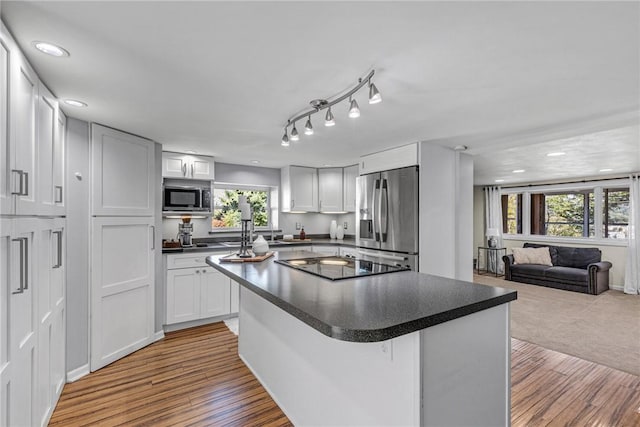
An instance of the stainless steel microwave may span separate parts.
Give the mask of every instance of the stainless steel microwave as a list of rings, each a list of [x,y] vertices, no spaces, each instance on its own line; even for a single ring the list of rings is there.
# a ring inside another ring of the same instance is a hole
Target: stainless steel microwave
[[[175,186],[165,186],[163,189],[163,211],[205,212],[211,212],[211,192],[210,187],[197,187]]]

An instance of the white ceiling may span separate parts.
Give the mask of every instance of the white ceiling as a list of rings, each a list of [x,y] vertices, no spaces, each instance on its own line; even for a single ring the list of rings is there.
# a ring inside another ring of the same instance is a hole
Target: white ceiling
[[[69,116],[105,124],[156,140],[167,150],[191,150],[215,156],[222,162],[246,164],[259,159],[261,166],[278,167],[287,164],[316,166],[353,164],[361,155],[416,141],[430,141],[452,147],[463,143],[475,157],[475,184],[489,184],[502,177],[504,184],[601,175],[601,168],[612,168],[611,176],[640,170],[640,2],[166,2],[35,2],[1,1],[2,18],[45,83],[58,97],[79,99],[90,105],[84,109],[64,107]],[[348,89],[372,68],[376,70],[374,81],[383,96],[383,103],[369,106],[365,89],[357,96],[363,115],[358,119],[347,119],[347,101],[334,107],[337,124],[332,129],[322,126],[322,113],[312,116],[316,134],[282,149],[280,141],[287,118],[307,107],[313,98],[329,98]],[[30,47],[34,39],[58,43],[72,54],[68,58],[51,58]],[[561,150],[568,154],[560,158],[546,158],[546,152]],[[513,169],[526,169],[525,173],[513,174]]]

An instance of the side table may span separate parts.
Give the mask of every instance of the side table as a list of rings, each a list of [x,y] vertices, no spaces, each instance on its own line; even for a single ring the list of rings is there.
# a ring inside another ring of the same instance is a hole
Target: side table
[[[477,275],[483,274],[481,268],[480,255],[481,251],[484,252],[484,273],[491,273],[490,267],[492,267],[494,273],[496,277],[500,276],[498,269],[499,265],[499,261],[502,256],[506,255],[506,248],[502,247],[478,247],[477,256]]]

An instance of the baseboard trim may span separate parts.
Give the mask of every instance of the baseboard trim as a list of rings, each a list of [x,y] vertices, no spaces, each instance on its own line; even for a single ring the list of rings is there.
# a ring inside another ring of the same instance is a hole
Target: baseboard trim
[[[88,363],[84,365],[71,371],[67,372],[67,376],[66,381],[67,383],[71,383],[76,381],[80,379],[86,375],[90,373],[90,367]]]
[[[154,337],[154,342],[156,342],[164,338],[165,336],[164,331],[162,330],[155,332]]]
[[[610,289],[619,291],[624,292],[624,286],[622,285],[610,285],[609,287]]]
[[[163,325],[164,333],[172,332],[184,329],[213,323],[220,322],[233,317],[237,317],[239,313],[236,312],[232,313],[219,316],[178,323],[171,324],[167,324]]]

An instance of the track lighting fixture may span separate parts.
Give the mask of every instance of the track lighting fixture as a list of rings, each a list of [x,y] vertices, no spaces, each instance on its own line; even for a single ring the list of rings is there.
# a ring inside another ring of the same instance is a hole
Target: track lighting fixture
[[[355,118],[360,117],[360,110],[357,101],[353,98],[350,102],[350,107],[348,115],[351,118]]]
[[[299,139],[299,135],[294,122],[291,134],[290,140],[293,141],[298,141]]]
[[[330,127],[335,125],[335,122],[334,117],[331,111],[331,107],[329,107],[325,119],[325,126]]]
[[[327,109],[325,117],[325,126],[335,126],[335,118],[332,112],[332,106],[346,99],[349,99],[349,105],[348,116],[351,118],[356,118],[360,116],[361,112],[357,101],[354,96],[358,90],[367,85],[369,89],[369,104],[373,104],[380,103],[382,99],[378,90],[371,80],[376,70],[371,70],[365,77],[359,78],[357,84],[352,88],[331,100],[321,99],[315,99],[310,102],[312,108],[305,110],[290,117],[284,127],[285,132],[282,141],[282,146],[289,147],[289,141],[295,141],[299,140],[299,134],[296,127],[296,121],[301,120],[307,117],[304,131],[305,135],[314,135],[314,130],[310,118],[312,114],[317,113],[322,110]],[[292,126],[289,138],[288,131],[288,126]]]
[[[310,119],[310,115],[309,114],[308,119],[305,125],[305,135],[313,135],[314,132],[312,124]]]

